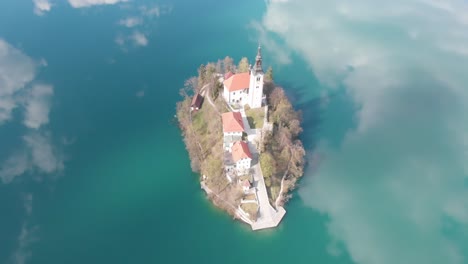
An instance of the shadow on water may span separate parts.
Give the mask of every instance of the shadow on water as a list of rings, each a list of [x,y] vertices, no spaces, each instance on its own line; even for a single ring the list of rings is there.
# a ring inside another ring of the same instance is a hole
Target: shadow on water
[[[304,100],[310,92],[310,87],[293,85],[294,84],[284,82],[279,85],[285,89],[286,94],[292,103],[295,109],[300,111],[302,116],[302,126],[304,131],[300,137],[305,149],[309,152],[314,150],[317,145],[319,132],[321,128],[321,124],[323,123],[324,107],[329,97],[316,97],[308,100]]]
[[[346,92],[345,87],[338,87],[333,89],[329,89],[322,87],[317,83],[312,83],[309,85],[295,85],[291,83],[283,82],[279,86],[286,88],[285,92],[292,103],[295,109],[300,111],[302,115],[302,122],[303,132],[300,137],[306,151],[306,159],[305,174],[309,175],[313,175],[320,165],[324,158],[323,153],[320,153],[319,145],[324,141],[330,148],[339,149],[346,137],[346,135],[356,127],[355,117],[356,106]]]

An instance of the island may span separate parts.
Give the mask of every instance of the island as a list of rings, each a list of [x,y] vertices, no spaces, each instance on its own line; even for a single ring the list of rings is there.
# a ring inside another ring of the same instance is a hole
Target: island
[[[228,57],[215,63],[202,64],[198,70],[198,76],[189,78],[179,92],[183,99],[176,106],[176,115],[190,158],[192,170],[200,175],[201,188],[205,190],[209,198],[217,206],[225,210],[235,218],[243,221],[251,226],[252,230],[256,230],[277,227],[286,212],[284,207],[303,172],[305,161],[305,150],[298,136],[302,133],[301,122],[301,113],[295,110],[282,88],[275,85],[271,66],[265,73],[263,69],[261,48],[259,45],[254,64],[250,65],[248,59],[244,56],[236,66],[233,59]]]

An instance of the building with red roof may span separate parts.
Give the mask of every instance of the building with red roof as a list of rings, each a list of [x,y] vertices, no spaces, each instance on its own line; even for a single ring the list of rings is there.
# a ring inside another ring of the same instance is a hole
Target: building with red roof
[[[248,173],[248,171],[251,167],[252,155],[249,149],[247,142],[241,141],[235,141],[229,149],[229,152],[225,152],[223,161],[225,170],[229,180],[232,181],[234,175],[243,175]]]
[[[232,146],[233,142],[238,141],[242,139],[242,135],[244,131],[244,126],[242,117],[240,112],[227,112],[222,114],[223,135],[224,137],[224,147],[227,151]]]
[[[248,89],[250,84],[250,75],[249,71],[244,73],[240,73],[232,75],[227,79],[223,83],[228,91],[230,92]]]
[[[232,74],[227,74],[226,77],[229,77],[223,82],[224,88],[223,95],[226,101],[233,105],[237,104],[239,105],[243,105],[248,102],[248,94],[250,83],[250,75],[247,71],[246,73]]]
[[[222,115],[223,132],[226,133],[233,132],[231,133],[240,132],[240,133],[244,132],[244,126],[241,114],[240,112],[227,112],[222,114]]]
[[[251,166],[252,156],[247,143],[243,141],[238,141],[234,142],[231,148],[232,158],[232,160],[235,164],[235,166],[239,174],[240,173],[244,172],[249,169],[250,169]]]
[[[233,157],[233,161],[237,163],[237,162],[242,160],[245,159],[252,159],[252,156],[248,147],[247,143],[243,141],[236,141],[231,148],[232,155]]]
[[[233,74],[229,72],[225,74],[223,84],[224,85],[223,96],[227,103],[234,106],[243,106],[247,104],[252,108],[257,108],[262,106],[263,97],[263,81],[264,73],[262,67],[262,62],[261,49],[259,46],[258,49],[255,64],[248,72]]]
[[[226,80],[230,78],[230,77],[234,75],[234,73],[230,71],[224,74],[224,80]]]

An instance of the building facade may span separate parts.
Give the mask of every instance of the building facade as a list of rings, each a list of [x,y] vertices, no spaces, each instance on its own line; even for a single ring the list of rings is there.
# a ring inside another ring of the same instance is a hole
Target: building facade
[[[242,118],[241,113],[237,112],[227,112],[222,114],[223,136],[223,147],[226,151],[230,151],[231,146],[234,142],[242,140],[242,136],[244,131],[244,126]]]
[[[253,65],[250,70],[250,74],[249,95],[249,104],[251,108],[258,108],[262,106],[263,95],[264,73],[262,67],[262,62],[261,49],[259,45],[254,67]]]
[[[263,96],[264,74],[262,66],[262,61],[261,48],[259,45],[254,65],[250,67],[249,73],[240,73],[232,75],[226,75],[229,76],[223,83],[224,85],[223,96],[227,103],[234,105],[244,106],[248,104],[252,108],[258,108],[262,106]]]
[[[248,147],[247,143],[243,141],[236,141],[232,146],[231,148],[232,160],[235,165],[235,169],[236,169],[238,175],[240,175],[248,173],[248,172],[251,167],[252,156]]]

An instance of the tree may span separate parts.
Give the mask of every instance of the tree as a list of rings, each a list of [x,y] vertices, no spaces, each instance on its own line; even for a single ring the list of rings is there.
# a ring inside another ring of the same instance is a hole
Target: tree
[[[277,131],[277,136],[276,140],[280,145],[281,148],[285,148],[291,145],[292,143],[292,136],[290,130],[285,126],[279,125]]]
[[[270,104],[270,99],[269,99],[271,94],[275,87],[274,83],[272,82],[264,82],[264,85],[263,90],[265,94],[269,101],[268,101]]]
[[[270,177],[268,177],[264,179],[265,186],[267,187],[271,187],[271,182],[272,182]]]
[[[200,87],[200,90],[203,86],[205,81],[206,72],[206,68],[204,64],[201,64],[198,70],[198,87]]]
[[[299,119],[294,119],[289,122],[289,128],[291,133],[293,137],[297,137],[303,130],[300,124],[300,123]]]
[[[210,81],[215,77],[216,69],[216,65],[213,63],[208,63],[205,68],[206,69],[205,76],[205,81]]]
[[[275,110],[277,106],[285,97],[284,91],[283,89],[279,87],[275,87],[272,91],[269,97],[270,104],[273,110]]]
[[[305,151],[303,146],[301,142],[300,141],[296,141],[292,148],[291,155],[291,162],[290,166],[289,171],[294,177],[301,177],[303,174],[303,169],[305,161],[304,156],[305,158]]]
[[[286,148],[283,148],[276,159],[278,162],[278,166],[280,170],[281,171],[285,171],[287,168],[291,158],[291,152],[289,147],[284,147]]]
[[[277,165],[275,160],[270,152],[266,151],[260,155],[260,163],[263,174],[263,176],[267,178],[272,176],[272,175],[276,174],[276,169]]]
[[[271,66],[269,66],[265,74],[264,79],[267,82],[272,82],[273,80],[273,70]]]
[[[198,89],[202,87],[198,87],[198,78],[193,76],[194,77],[191,77],[184,82],[184,89],[186,93],[198,93],[199,91]]]
[[[222,62],[219,58],[218,60],[215,67],[217,73],[223,73],[222,64]]]
[[[204,160],[203,165],[203,173],[207,175],[209,177],[220,177],[222,173],[222,160],[218,158],[213,156],[214,155],[210,155]]]
[[[226,56],[223,61],[224,71],[226,73],[230,71],[234,71],[233,67],[234,63],[232,58],[228,56]]]
[[[289,124],[289,121],[295,118],[296,118],[294,110],[292,108],[291,104],[286,100],[281,100],[274,110],[273,114],[271,115],[273,122],[279,125],[285,125]]]
[[[245,57],[243,57],[240,61],[238,67],[238,71],[239,73],[248,72],[249,70],[249,62],[247,58]]]
[[[189,96],[186,88],[184,85],[184,88],[179,89],[179,95],[183,97],[184,99],[189,98]]]
[[[272,132],[268,130],[266,131],[264,131],[264,132],[262,140],[260,147],[260,153],[271,150],[271,144],[273,136]]]

